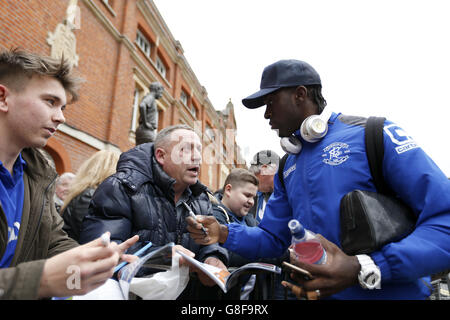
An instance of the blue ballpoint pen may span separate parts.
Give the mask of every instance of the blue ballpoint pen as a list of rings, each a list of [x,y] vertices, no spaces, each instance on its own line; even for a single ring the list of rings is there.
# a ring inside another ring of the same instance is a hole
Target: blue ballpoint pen
[[[150,242],[143,247],[131,255],[141,256],[146,250],[152,246],[152,242]],[[114,268],[114,273],[116,273],[118,271],[127,264],[129,263],[125,261],[117,265],[115,269]]]

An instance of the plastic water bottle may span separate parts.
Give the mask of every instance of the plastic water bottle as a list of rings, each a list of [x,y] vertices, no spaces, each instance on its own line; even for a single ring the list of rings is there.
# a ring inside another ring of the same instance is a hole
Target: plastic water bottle
[[[288,226],[290,229],[292,235],[292,239],[293,249],[295,253],[298,260],[302,262],[313,264],[325,264],[327,259],[326,252],[314,233],[306,229],[302,226],[298,220],[293,219],[289,221]]]

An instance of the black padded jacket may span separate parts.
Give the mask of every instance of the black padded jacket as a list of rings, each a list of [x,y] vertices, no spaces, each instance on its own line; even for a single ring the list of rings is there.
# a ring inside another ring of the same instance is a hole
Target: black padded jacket
[[[89,187],[84,190],[78,195],[71,200],[62,213],[64,224],[63,230],[67,232],[70,237],[78,242],[80,235],[80,231],[83,219],[88,213],[89,205],[95,191],[95,188],[91,188]]]
[[[228,261],[228,251],[217,244],[206,246],[200,246],[193,241],[186,228],[187,224],[185,220],[188,214],[187,209],[183,208],[183,214],[177,218],[174,196],[173,185],[176,181],[165,173],[155,159],[153,143],[144,143],[122,154],[117,165],[117,172],[102,182],[95,192],[89,208],[89,213],[84,219],[80,236],[80,243],[85,243],[96,238],[106,231],[111,231],[111,240],[120,243],[137,234],[140,238],[138,245],[128,250],[133,252],[147,241],[152,241],[153,247],[165,245],[170,242],[181,245],[195,253],[198,260],[203,260],[210,256],[214,256],[220,259],[226,265]],[[197,215],[212,215],[212,206],[207,193],[207,187],[198,182],[189,187],[191,192],[187,203]]]

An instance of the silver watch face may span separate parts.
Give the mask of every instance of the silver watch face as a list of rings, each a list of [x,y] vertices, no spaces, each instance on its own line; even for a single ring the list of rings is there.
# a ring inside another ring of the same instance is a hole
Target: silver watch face
[[[370,286],[372,286],[376,285],[379,278],[377,274],[374,272],[369,272],[364,278],[364,283],[365,283]]]
[[[362,283],[364,283],[364,285],[362,284],[364,288],[371,289],[379,288],[380,276],[376,271],[368,271],[362,278]]]
[[[358,279],[362,288],[367,289],[380,289],[381,277],[380,271],[378,267],[374,263],[370,257],[366,255],[357,255],[358,260],[361,266],[360,272],[358,275]]]

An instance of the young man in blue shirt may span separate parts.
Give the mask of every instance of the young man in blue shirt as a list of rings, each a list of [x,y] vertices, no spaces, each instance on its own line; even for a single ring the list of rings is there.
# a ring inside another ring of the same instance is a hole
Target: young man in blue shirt
[[[323,265],[309,265],[299,262],[294,262],[313,274],[314,280],[305,280],[299,276],[293,277],[302,288],[300,295],[305,298],[307,292],[315,292],[318,296],[339,299],[424,299],[430,295],[429,276],[450,267],[450,181],[436,165],[412,139],[401,128],[387,120],[384,125],[384,145],[383,176],[385,181],[398,197],[414,211],[417,220],[414,232],[399,241],[390,243],[367,255],[348,256],[340,248],[340,202],[343,196],[356,189],[376,191],[368,164],[364,142],[364,131],[366,119],[329,112],[321,93],[321,81],[317,72],[306,62],[295,60],[281,60],[265,68],[261,80],[261,90],[243,100],[243,104],[249,108],[256,108],[266,105],[265,117],[272,129],[277,130],[285,148],[290,154],[286,161],[283,172],[284,187],[276,175],[273,195],[268,202],[262,222],[255,228],[247,228],[238,224],[219,225],[209,217],[198,217],[197,223],[190,219],[191,236],[199,242],[205,244],[217,241],[229,249],[247,257],[276,257],[289,247],[291,238],[287,222],[294,218],[300,221],[306,228],[322,235],[321,241],[327,253],[327,263]],[[200,222],[207,228],[208,236],[203,236],[198,230]],[[312,130],[304,130],[312,122]],[[370,271],[371,281],[365,276]],[[318,132],[325,133],[317,137]]]
[[[0,299],[31,299],[84,294],[99,286],[112,276],[114,268],[123,252],[137,240],[137,236],[119,245],[115,243],[105,244],[99,238],[81,247],[62,230],[63,221],[57,212],[53,201],[54,183],[57,175],[39,149],[45,146],[48,139],[54,135],[59,125],[65,122],[63,113],[70,95],[73,101],[77,99],[77,89],[79,81],[72,72],[69,64],[63,60],[54,59],[18,50],[0,52],[0,258]],[[133,257],[126,255],[122,258],[129,260]],[[79,278],[70,282],[71,276]],[[78,276],[69,270],[77,270]]]

